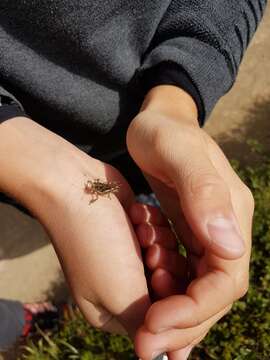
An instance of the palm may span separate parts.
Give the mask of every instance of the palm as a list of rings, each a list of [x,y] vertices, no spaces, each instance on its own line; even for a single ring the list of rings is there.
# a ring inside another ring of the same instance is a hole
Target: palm
[[[117,197],[112,194],[111,199],[101,196],[93,203],[89,205],[89,196],[83,193],[81,189],[75,190],[68,195],[68,206],[65,206],[61,220],[56,224],[50,227],[52,238],[57,239],[57,244],[63,244],[56,249],[63,266],[64,271],[74,293],[78,304],[86,317],[92,325],[113,331],[119,331],[119,321],[132,337],[142,321],[149,305],[148,291],[138,242],[124,207],[130,205],[134,200],[132,192],[126,182],[116,170],[104,164],[104,174],[99,174],[100,178],[109,181],[116,181],[121,184],[121,189]]]

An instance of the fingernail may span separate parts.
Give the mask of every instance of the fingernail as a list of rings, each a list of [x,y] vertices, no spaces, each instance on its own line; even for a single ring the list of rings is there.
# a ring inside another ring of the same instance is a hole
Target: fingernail
[[[233,219],[230,219],[222,217],[219,217],[209,221],[207,225],[208,231],[212,241],[217,245],[226,249],[233,252],[240,253],[240,254],[244,252],[245,248],[244,242],[239,230],[238,230],[236,225]]]
[[[152,355],[152,360],[164,360],[166,355],[163,353],[166,351],[162,350],[158,350],[160,351],[155,351]]]

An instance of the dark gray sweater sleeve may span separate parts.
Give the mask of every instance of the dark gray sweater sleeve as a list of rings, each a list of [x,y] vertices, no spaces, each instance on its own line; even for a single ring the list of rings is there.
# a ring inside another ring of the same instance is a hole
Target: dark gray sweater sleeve
[[[150,47],[145,55],[142,65],[138,71],[138,80],[143,83],[145,78],[145,86],[149,88],[154,85],[167,83],[165,78],[158,70],[152,75],[152,82],[148,72],[161,63],[168,63],[167,72],[169,76],[169,83],[173,84],[172,77],[176,85],[183,86],[194,97],[199,109],[200,122],[202,126],[220,97],[230,90],[236,78],[243,55],[263,15],[267,0],[217,0],[213,1],[189,0],[184,1],[172,0],[152,40]],[[171,63],[177,64],[179,70],[178,80],[171,70]],[[185,80],[179,81],[180,73],[184,74]],[[191,85],[187,85],[187,78]]]
[[[21,104],[13,95],[8,92],[2,87],[0,85],[0,123],[11,118],[18,116],[27,116]]]

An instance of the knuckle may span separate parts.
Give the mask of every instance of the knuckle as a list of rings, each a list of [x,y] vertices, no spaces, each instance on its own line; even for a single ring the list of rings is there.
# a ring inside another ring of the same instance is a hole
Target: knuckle
[[[253,195],[251,190],[244,184],[242,189],[242,193],[243,199],[245,203],[245,206],[252,211],[252,213],[254,212],[255,204],[254,196]]]
[[[208,331],[203,333],[202,335],[191,342],[190,346],[197,346],[202,340],[203,342],[203,339],[207,336],[208,332],[210,329],[208,329]]]
[[[187,176],[186,180],[189,185],[189,190],[190,188],[191,193],[194,197],[205,198],[209,198],[213,196],[213,193],[227,193],[227,190],[225,185],[221,178],[214,174],[209,172],[209,173],[202,171],[204,170],[194,172],[190,172]]]
[[[247,293],[249,289],[249,284],[247,283],[243,285],[242,286],[240,289],[240,298],[244,297]]]
[[[96,319],[88,319],[90,318],[87,319],[89,324],[94,328],[98,330],[102,330],[105,324],[102,322],[101,322]]]
[[[91,314],[88,312],[89,313],[84,313],[84,315],[87,321],[90,325],[96,329],[100,330],[104,330],[104,329],[109,322],[113,319],[113,315],[112,314],[102,313],[98,315],[100,316],[96,316],[96,314]]]
[[[159,326],[159,322],[157,318],[157,315],[160,314],[160,301],[155,302],[157,303],[152,304],[147,313],[145,317],[145,324],[148,330],[154,334],[158,333]]]
[[[226,307],[224,310],[224,312],[222,316],[223,317],[227,315],[232,309],[233,307],[233,303],[232,303],[227,306]]]
[[[239,179],[238,184],[235,184],[232,189],[234,192],[234,193],[238,195],[238,198],[240,198],[242,202],[243,206],[249,207],[247,208],[253,210],[254,208],[255,202],[253,194],[251,190],[243,181]]]
[[[247,278],[245,279],[243,279],[240,284],[237,288],[236,293],[236,298],[239,299],[245,296],[247,293],[249,289],[249,279]]]
[[[103,330],[104,326],[113,318],[113,315],[104,308],[102,304],[87,297],[81,295],[81,292],[75,292],[77,293],[73,293],[73,298],[75,302],[79,308],[84,317],[88,323],[90,325],[96,329],[101,330]]]

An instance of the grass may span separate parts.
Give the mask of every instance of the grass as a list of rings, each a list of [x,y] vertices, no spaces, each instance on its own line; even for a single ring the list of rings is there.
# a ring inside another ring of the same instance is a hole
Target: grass
[[[250,289],[247,295],[235,304],[231,312],[215,326],[207,337],[193,352],[191,359],[196,360],[202,359],[217,360],[266,360],[270,358],[270,232],[270,158],[264,155],[260,146],[254,141],[250,141],[251,149],[261,154],[261,163],[254,167],[240,168],[239,164],[234,163],[235,168],[240,176],[251,189],[254,195],[256,204],[253,232],[253,249],[251,262],[250,283]],[[127,337],[113,336],[89,328],[79,313],[74,315],[72,319],[68,320],[63,319],[60,330],[46,334],[39,331],[38,335],[28,341],[20,358],[26,360],[67,360],[71,359],[92,360],[130,360],[138,358],[134,355],[132,345]]]

